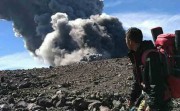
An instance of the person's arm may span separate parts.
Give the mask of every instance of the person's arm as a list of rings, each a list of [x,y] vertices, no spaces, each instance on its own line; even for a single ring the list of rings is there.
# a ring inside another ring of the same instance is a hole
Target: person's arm
[[[130,97],[130,101],[134,103],[140,95],[141,93],[141,88],[137,80],[136,79],[132,85],[132,87]]]
[[[149,96],[149,98],[147,102],[151,110],[152,109],[157,109],[163,102],[164,88],[164,79],[162,75],[162,70],[162,66],[160,58],[159,53],[155,52],[153,52],[149,54],[146,60],[145,68],[144,71],[145,71],[144,74],[145,78],[144,76],[145,85],[147,89],[147,91],[146,91]]]
[[[131,105],[135,105],[136,100],[138,99],[141,94],[142,89],[139,83],[138,82],[137,78],[134,73],[134,78],[133,83],[131,89],[130,97],[129,104]]]
[[[134,56],[132,52],[128,53],[128,55],[132,64],[133,64],[133,77],[134,75],[133,80],[134,78],[133,83],[131,88],[130,97],[128,101],[129,106],[136,104],[135,103],[135,102],[141,93],[141,87],[139,83],[138,82],[138,78],[136,72],[137,74],[135,67],[136,69],[135,65]]]

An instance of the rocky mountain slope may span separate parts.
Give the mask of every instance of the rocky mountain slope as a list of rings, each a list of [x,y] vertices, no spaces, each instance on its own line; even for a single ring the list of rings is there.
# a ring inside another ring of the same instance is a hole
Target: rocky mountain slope
[[[127,110],[125,106],[131,86],[132,82],[132,67],[127,58],[114,59],[98,61],[87,63],[78,63],[70,65],[65,66],[44,68],[39,69],[23,70],[13,70],[15,71],[8,70],[4,71],[0,71],[1,84],[0,87],[0,111],[97,111],[101,109],[101,111],[108,111],[107,107],[114,111],[123,111]],[[174,111],[180,111],[180,103],[177,99],[174,103],[175,107]]]

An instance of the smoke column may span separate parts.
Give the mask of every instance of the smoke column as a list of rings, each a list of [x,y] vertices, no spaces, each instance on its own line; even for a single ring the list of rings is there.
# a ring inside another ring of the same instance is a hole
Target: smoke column
[[[126,55],[127,49],[124,38],[125,36],[125,32],[120,21],[116,18],[102,13],[103,7],[103,0],[41,0],[0,0],[0,19],[4,19],[13,22],[13,27],[16,35],[24,38],[26,48],[38,58],[49,64],[54,66],[70,64],[75,62],[86,61],[90,61],[110,58],[121,57]]]

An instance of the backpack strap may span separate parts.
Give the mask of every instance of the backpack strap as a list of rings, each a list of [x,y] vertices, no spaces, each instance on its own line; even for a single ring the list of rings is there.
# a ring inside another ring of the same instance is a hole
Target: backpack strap
[[[150,69],[151,69],[150,60],[151,59],[147,59],[148,54],[152,52],[157,52],[157,49],[149,49],[145,51],[144,51],[142,55],[141,60],[143,67],[145,67],[147,61],[149,65],[149,69]],[[152,83],[151,70],[150,70],[149,71],[148,75],[149,73],[149,79],[150,83]],[[142,74],[142,75],[144,79],[144,74]],[[141,72],[144,73],[144,72],[145,71]]]
[[[146,61],[146,59],[149,53],[153,52],[157,52],[157,50],[155,49],[148,49],[150,50],[145,50],[147,51],[143,52],[141,59],[142,64],[145,65]]]

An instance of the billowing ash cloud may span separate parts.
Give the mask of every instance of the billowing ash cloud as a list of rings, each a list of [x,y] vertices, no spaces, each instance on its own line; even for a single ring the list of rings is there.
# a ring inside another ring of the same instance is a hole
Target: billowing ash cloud
[[[83,61],[90,61],[100,59],[119,57],[123,56],[127,53],[127,49],[124,40],[125,32],[122,26],[121,22],[119,22],[117,18],[102,14],[103,4],[103,0],[0,0],[0,19],[5,19],[13,22],[14,32],[18,35],[23,37],[25,41],[25,45],[29,51],[33,53],[37,57],[54,66],[60,65],[64,65],[76,62]]]

